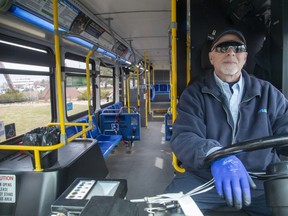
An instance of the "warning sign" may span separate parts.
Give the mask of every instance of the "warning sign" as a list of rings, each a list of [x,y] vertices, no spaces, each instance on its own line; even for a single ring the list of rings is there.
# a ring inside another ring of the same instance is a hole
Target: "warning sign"
[[[16,197],[16,176],[14,175],[0,175],[0,203],[15,203]]]
[[[0,136],[3,136],[5,134],[4,125],[4,121],[0,121]]]
[[[16,134],[15,123],[10,123],[12,124],[5,125],[5,129],[6,139],[8,139],[16,136]]]

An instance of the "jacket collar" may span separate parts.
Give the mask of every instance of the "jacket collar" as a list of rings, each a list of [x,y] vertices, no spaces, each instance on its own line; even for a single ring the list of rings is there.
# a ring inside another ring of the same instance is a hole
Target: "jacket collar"
[[[244,100],[250,98],[251,98],[262,95],[261,94],[261,85],[259,81],[254,75],[250,75],[244,70],[242,70],[242,75],[245,80],[244,92],[243,99]]]
[[[245,82],[243,99],[245,99],[252,98],[256,96],[261,95],[261,85],[257,78],[252,75],[249,75],[246,71],[242,69],[242,75]],[[216,83],[213,73],[213,71],[212,71],[208,73],[207,74],[204,79],[204,85],[202,89],[202,93],[210,93],[216,96],[216,97],[220,97],[221,96],[221,92],[219,88]]]

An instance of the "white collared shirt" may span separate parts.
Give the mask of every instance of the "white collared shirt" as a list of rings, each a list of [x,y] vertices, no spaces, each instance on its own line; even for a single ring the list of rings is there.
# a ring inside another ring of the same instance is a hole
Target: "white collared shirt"
[[[231,113],[233,120],[234,128],[234,132],[237,130],[235,130],[238,119],[239,105],[241,101],[243,95],[244,89],[244,80],[241,73],[239,81],[235,83],[232,87],[232,92],[228,83],[224,82],[216,75],[215,70],[214,72],[214,76],[217,84],[221,90],[221,91],[226,97],[229,105],[229,109]],[[207,152],[206,156],[222,148],[223,147],[213,147]]]
[[[214,71],[214,76],[217,84],[220,88],[222,92],[226,97],[229,105],[229,109],[231,113],[233,120],[234,124],[234,128],[236,128],[236,126],[238,119],[239,105],[241,101],[243,95],[244,89],[244,80],[241,73],[239,81],[235,83],[232,87],[232,92],[228,83],[227,82],[223,82],[216,74]]]

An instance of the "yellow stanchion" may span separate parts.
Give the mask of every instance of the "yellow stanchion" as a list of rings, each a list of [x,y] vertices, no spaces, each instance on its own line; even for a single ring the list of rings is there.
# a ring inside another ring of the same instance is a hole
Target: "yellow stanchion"
[[[148,127],[148,88],[147,91],[145,95],[146,95],[145,106],[145,127]],[[144,52],[144,79],[146,83],[144,84],[148,83],[147,76],[147,70],[146,72],[147,67],[145,66],[147,66],[146,57],[147,59],[146,52]]]
[[[58,2],[57,0],[53,0],[53,11],[54,31],[54,41],[55,51],[56,71],[56,81],[57,91],[58,107],[59,111],[60,127],[61,134],[60,135],[60,142],[62,142],[66,145],[66,134],[64,120],[64,109],[63,105],[64,101],[63,100],[62,85],[61,66],[60,46],[59,34],[58,25]]]
[[[190,44],[190,37],[187,33],[186,40],[186,63],[187,61],[186,66],[187,66],[186,73],[186,85],[188,85],[191,79],[190,68],[190,51],[191,53]]]
[[[51,151],[56,150],[62,147],[68,143],[66,142],[70,142],[79,137],[82,136],[83,139],[87,139],[86,134],[88,131],[92,129],[91,102],[90,77],[89,62],[90,56],[94,53],[95,49],[90,50],[86,57],[86,80],[87,84],[88,106],[88,115],[89,123],[65,123],[64,118],[64,103],[62,89],[61,63],[59,34],[58,25],[58,0],[53,0],[53,11],[54,33],[55,52],[56,70],[56,76],[57,98],[59,114],[59,118],[60,122],[52,122],[47,125],[48,127],[53,126],[60,126],[60,143],[50,146],[40,146],[16,145],[14,144],[0,145],[0,150],[28,151],[33,151],[34,153],[35,167],[34,171],[39,172],[44,170],[41,167],[40,151]],[[66,133],[65,126],[82,126],[82,131],[79,132],[67,139],[66,138]]]
[[[148,59],[148,64],[147,62],[148,66],[147,81],[147,93],[148,97],[147,95],[148,110],[148,114],[151,114],[151,109],[150,94],[150,83],[151,85],[150,78],[150,71],[151,73],[150,68],[150,56]],[[148,121],[148,118],[147,119]]]
[[[137,79],[137,106],[139,110],[140,107],[140,84],[139,71],[137,67],[135,68]]]
[[[177,50],[177,34],[176,5],[176,0],[171,0],[171,17],[172,45],[172,70],[171,79],[172,87],[171,85],[172,95],[171,107],[172,115],[172,124],[173,124],[176,118],[177,112],[176,114],[177,96],[177,54],[176,56]],[[173,152],[172,154],[172,158],[173,164],[175,170],[182,173],[186,170],[178,166],[176,155]]]

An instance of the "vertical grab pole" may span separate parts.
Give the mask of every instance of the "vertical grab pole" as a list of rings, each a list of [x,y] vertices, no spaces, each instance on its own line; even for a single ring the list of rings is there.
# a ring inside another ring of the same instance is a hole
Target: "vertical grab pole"
[[[170,99],[171,97],[170,102],[170,111],[172,115],[173,98],[174,98],[173,88],[174,90],[172,79],[172,69],[170,66],[169,82],[170,80]]]
[[[39,172],[43,171],[43,169],[41,167],[40,153],[39,150],[34,150],[34,154],[35,160],[34,158],[35,162],[35,167],[34,171]]]
[[[138,111],[140,108],[140,81],[139,74],[139,70],[136,66],[135,68],[137,77],[137,103]]]
[[[172,104],[171,108],[172,114],[172,124],[173,124],[176,118],[177,112],[176,114],[177,96],[177,48],[177,40],[177,34],[176,5],[176,0],[171,0],[171,18],[172,38],[172,64],[172,68],[171,79],[172,87],[171,85],[172,91],[172,97],[171,104]],[[174,153],[172,153],[172,159],[175,170],[182,173],[186,170],[178,166],[178,162],[176,157]]]
[[[124,77],[125,83],[124,81],[125,85],[125,106],[128,107],[128,91],[127,93],[128,88],[128,86],[127,88],[128,82],[127,81],[128,77],[126,74]]]
[[[62,90],[62,86],[61,67],[60,46],[59,38],[58,21],[58,2],[57,0],[53,0],[53,8],[54,28],[54,35],[55,51],[56,71],[56,79],[57,91],[58,107],[59,111],[60,127],[61,134],[60,137],[60,142],[66,144],[66,135],[64,117],[63,95]]]
[[[127,94],[127,98],[128,104],[127,102],[128,108],[128,112],[129,114],[131,110],[130,109],[130,81],[131,77],[135,75],[136,73],[137,75],[137,83],[138,81],[137,85],[140,86],[138,85],[139,83],[139,77],[138,79],[139,75],[137,67],[134,72],[131,75],[130,73],[126,81],[126,83],[127,89],[126,87]],[[139,100],[139,105],[137,101],[137,104],[140,106],[140,102]],[[138,91],[138,88],[137,86],[137,90]],[[139,93],[137,92],[137,94]]]
[[[86,81],[87,91],[88,107],[88,115],[89,123],[92,122],[92,118],[91,111],[92,113],[91,97],[90,80],[90,74],[89,61],[91,56],[94,52],[96,49],[95,45],[88,53],[86,57]]]
[[[190,52],[191,54],[190,45],[190,36],[191,35],[187,34],[186,39],[187,44],[186,49],[186,55],[187,61],[186,59],[187,64],[185,65],[187,65],[186,78],[187,82],[185,83],[188,85],[191,79],[190,70]]]
[[[147,91],[148,97],[147,95],[148,100],[147,98],[148,106],[148,116],[151,112],[151,108],[150,95],[150,86],[151,84],[150,79],[151,81],[150,75],[150,71],[151,73],[150,68],[150,57],[149,55],[148,62],[148,66],[147,81],[147,85],[148,93]]]
[[[92,120],[92,108],[93,108],[91,104],[91,97],[90,80],[90,73],[89,62],[90,58],[97,48],[95,45],[88,53],[86,57],[86,80],[87,92],[88,108],[88,119],[89,127],[93,125]],[[83,134],[83,138],[86,138],[86,134],[87,133]],[[84,131],[84,128],[83,129]]]
[[[152,72],[152,85],[156,84],[155,83],[155,79],[154,68],[154,64],[153,66],[152,69],[153,67]]]
[[[129,75],[126,80],[126,91],[127,101],[128,113],[130,113],[130,75]]]
[[[147,70],[146,72],[147,66],[147,62],[146,57],[147,59],[146,52],[145,50],[144,55],[144,77],[145,83],[144,83],[147,87],[146,93],[145,96],[146,97],[145,100],[146,98],[145,103],[145,127],[148,127],[148,92],[147,77]]]
[[[172,124],[176,118],[176,114],[177,94],[177,50],[177,31],[176,12],[176,0],[171,0],[171,17],[172,45],[172,59],[171,57],[172,63],[171,61],[172,67],[172,72],[171,76],[172,84],[171,89],[172,87],[172,101],[171,99],[172,105],[171,109],[172,113]]]

